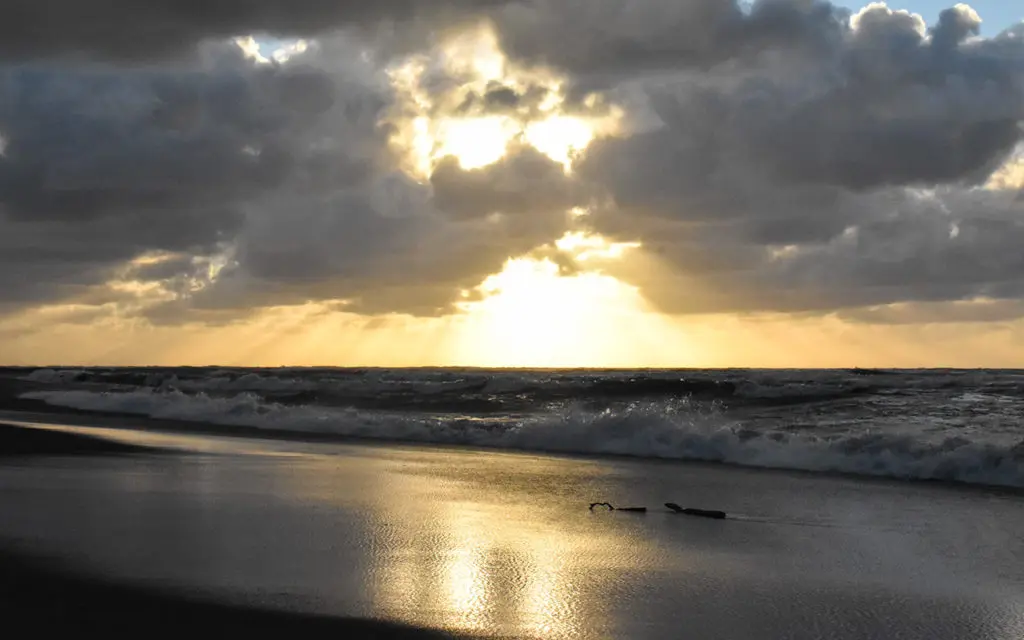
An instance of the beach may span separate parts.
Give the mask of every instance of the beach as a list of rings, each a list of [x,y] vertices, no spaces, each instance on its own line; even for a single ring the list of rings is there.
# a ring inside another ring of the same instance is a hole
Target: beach
[[[137,417],[138,428],[101,428],[104,419],[53,415],[48,423],[91,422],[93,426],[44,426],[16,421],[10,411],[2,419],[18,428],[45,429],[117,443],[111,451],[39,451],[0,460],[0,533],[10,551],[54,560],[78,579],[106,583],[240,609],[246,619],[268,609],[296,617],[376,621],[481,637],[665,638],[1019,638],[1024,636],[1024,515],[1017,492],[929,483],[914,483],[646,459],[538,454],[416,444],[333,443],[175,432]],[[708,520],[669,513],[663,502],[728,511],[729,520]],[[596,501],[649,508],[646,514],[587,510]],[[380,631],[363,627],[364,638]]]

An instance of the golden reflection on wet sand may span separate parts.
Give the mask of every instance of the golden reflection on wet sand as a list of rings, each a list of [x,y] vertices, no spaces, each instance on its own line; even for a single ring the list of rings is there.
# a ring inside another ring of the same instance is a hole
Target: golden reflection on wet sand
[[[481,633],[512,629],[531,635],[570,637],[581,635],[579,594],[571,576],[585,570],[580,560],[588,554],[600,554],[605,543],[597,536],[566,536],[565,523],[555,519],[538,525],[537,510],[544,508],[513,494],[509,503],[494,501],[487,488],[498,485],[489,483],[434,482],[416,474],[386,474],[379,485],[380,494],[388,497],[391,506],[378,513],[378,527],[390,532],[374,551],[373,608],[386,616],[408,621],[429,621],[454,630]],[[439,493],[426,509],[418,498],[424,491]],[[594,625],[599,607],[594,607],[587,624]],[[466,491],[476,492],[473,498],[461,494]]]
[[[1024,636],[1024,601],[1019,567],[1021,514],[1017,498],[906,484],[875,483],[624,460],[590,460],[410,446],[384,447],[211,439],[195,449],[206,455],[44,461],[0,469],[5,518],[0,519],[0,534],[43,543],[118,576],[230,593],[297,610],[381,618],[484,635],[520,637],[672,637],[682,630],[691,638],[900,638],[1016,640]],[[587,501],[597,498],[651,506],[655,495],[682,496],[696,504],[723,504],[742,515],[776,515],[728,522],[685,520],[657,511],[646,516],[586,512]],[[219,454],[235,443],[235,454]]]

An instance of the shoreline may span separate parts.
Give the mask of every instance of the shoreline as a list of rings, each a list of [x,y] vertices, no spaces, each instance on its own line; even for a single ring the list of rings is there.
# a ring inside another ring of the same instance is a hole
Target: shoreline
[[[850,480],[866,484],[897,485],[908,484],[963,492],[1024,497],[1024,488],[1002,485],[939,479],[907,478],[836,471],[820,471],[740,464],[730,462],[606,453],[587,453],[566,451],[500,447],[452,443],[439,443],[409,439],[380,438],[218,424],[210,422],[157,418],[136,414],[55,407],[42,401],[23,399],[22,403],[32,403],[33,411],[9,409],[0,384],[0,424],[29,430],[33,422],[42,425],[104,429],[184,436],[205,436],[247,440],[384,447],[390,446],[432,450],[470,452],[476,451],[501,454],[589,461],[643,461],[648,464],[705,468],[727,468],[738,472],[761,473],[803,478],[825,477]],[[158,449],[142,447],[136,453],[155,453]],[[4,445],[0,439],[0,452]]]
[[[711,465],[653,464],[637,459],[603,463],[502,452],[403,446],[294,446],[216,440],[227,455],[207,455],[203,444],[196,455],[97,457],[83,451],[80,459],[38,458],[31,465],[0,459],[6,525],[0,535],[0,614],[44,632],[93,630],[136,633],[162,626],[175,633],[204,626],[218,631],[385,638],[494,637],[672,637],[682,625],[696,639],[726,638],[833,637],[839,640],[894,636],[942,640],[985,635],[995,620],[1013,624],[1019,575],[1019,501],[930,489],[911,483],[874,484]],[[644,516],[588,513],[588,500],[649,506],[656,496],[702,506],[721,506],[738,517],[723,521],[683,518],[657,510]],[[165,439],[105,431],[99,436],[148,445]],[[39,430],[91,434],[84,428],[39,426]]]
[[[222,424],[213,422],[149,417],[144,414],[126,412],[86,410],[52,405],[42,400],[20,398],[22,394],[33,391],[55,390],[53,384],[26,380],[10,375],[12,370],[0,366],[0,422],[20,422],[123,430],[156,433],[309,443],[378,446],[396,446],[461,451],[481,451],[582,460],[640,460],[659,465],[681,465],[714,468],[723,467],[747,472],[781,474],[800,477],[835,477],[873,484],[909,483],[963,491],[1005,495],[1024,496],[1024,487],[946,479],[912,478],[841,471],[826,471],[767,466],[721,461],[609,453],[579,452],[561,450],[505,447],[476,444],[446,443],[412,439],[388,438]]]

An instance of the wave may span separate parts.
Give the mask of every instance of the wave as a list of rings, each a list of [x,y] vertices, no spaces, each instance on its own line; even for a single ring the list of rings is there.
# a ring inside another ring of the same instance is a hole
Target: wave
[[[735,405],[778,407],[827,402],[883,394],[916,394],[929,390],[981,390],[1019,396],[1021,378],[1004,373],[969,375],[959,372],[917,373],[877,371],[869,377],[844,371],[580,371],[550,372],[459,370],[232,369],[177,368],[97,369],[40,369],[23,376],[26,380],[63,387],[122,391],[144,389],[225,395],[251,392],[269,401],[296,405],[314,404],[372,409],[424,409],[478,412],[528,409],[537,404],[578,401],[622,402],[639,399],[684,398]]]
[[[914,480],[935,480],[1024,488],[1024,442],[996,443],[958,435],[931,439],[919,434],[865,430],[823,434],[757,428],[686,400],[640,401],[593,411],[575,403],[557,412],[490,420],[473,417],[443,417],[375,412],[314,406],[295,406],[265,401],[251,392],[222,397],[173,391],[136,390],[127,392],[45,391],[26,393],[23,397],[83,410],[122,412],[160,418],[294,432],[563,453],[604,454],[727,463],[748,466],[819,472],[836,472]]]
[[[43,383],[76,383],[131,386],[192,391],[248,391],[262,393],[305,391],[327,391],[364,394],[406,394],[424,396],[473,393],[483,395],[521,395],[627,397],[662,395],[687,395],[730,396],[737,390],[735,383],[705,374],[682,376],[677,372],[653,373],[622,372],[554,373],[480,371],[436,370],[295,370],[289,375],[267,370],[227,369],[183,369],[38,369],[24,376],[25,380]]]

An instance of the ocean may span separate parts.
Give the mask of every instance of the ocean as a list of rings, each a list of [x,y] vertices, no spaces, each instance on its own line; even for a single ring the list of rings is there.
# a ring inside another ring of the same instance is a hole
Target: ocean
[[[1018,640],[1024,636],[1024,516],[1023,371],[794,370],[552,371],[453,369],[220,368],[53,368],[0,370],[0,455],[0,589],[16,602],[0,612],[78,632],[85,621],[164,620],[138,611],[176,611],[175,620],[192,620],[193,605],[227,606],[232,629],[262,629],[263,611],[286,612],[294,634],[325,615],[345,637],[664,638],[762,640],[963,639]],[[45,558],[72,578],[39,570],[16,584],[3,579],[27,565],[22,558]],[[675,513],[665,503],[726,512],[726,519],[697,518]],[[376,624],[406,624],[406,635],[374,634]],[[595,501],[647,511],[590,510]]]
[[[1024,370],[545,370],[278,368],[145,368],[25,369],[17,376],[33,386],[22,397],[61,407],[248,428],[256,435],[262,430],[512,450],[699,461],[743,466],[1024,488]]]

